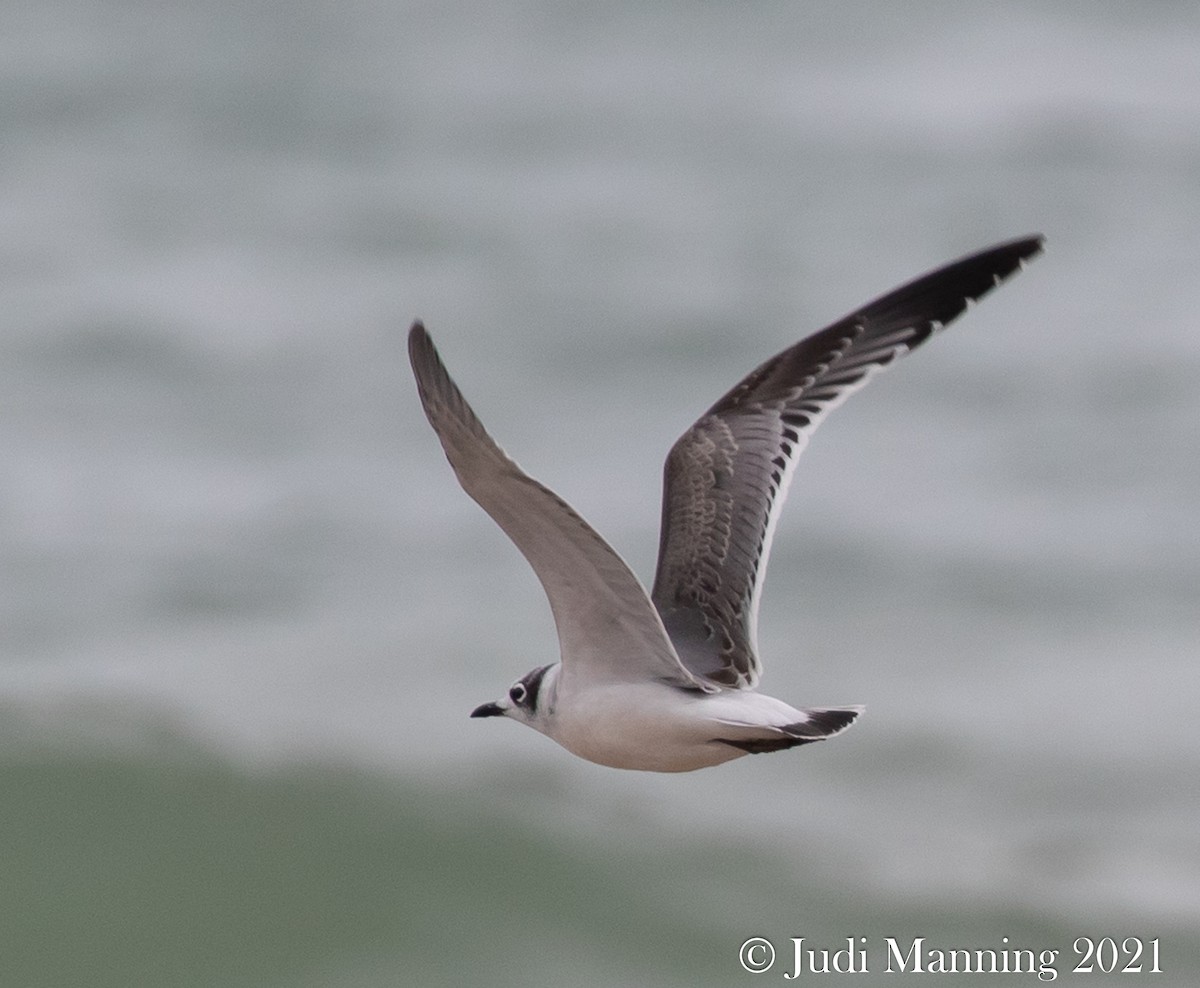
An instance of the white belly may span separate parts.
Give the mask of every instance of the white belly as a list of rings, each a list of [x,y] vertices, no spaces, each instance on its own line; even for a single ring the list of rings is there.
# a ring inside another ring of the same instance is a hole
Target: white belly
[[[606,766],[646,771],[683,772],[719,764],[741,757],[747,752],[718,740],[722,735],[732,738],[745,737],[748,724],[784,724],[803,717],[787,705],[757,693],[731,693],[715,695],[692,694],[655,683],[590,688],[578,699],[561,698],[549,736],[575,755]]]

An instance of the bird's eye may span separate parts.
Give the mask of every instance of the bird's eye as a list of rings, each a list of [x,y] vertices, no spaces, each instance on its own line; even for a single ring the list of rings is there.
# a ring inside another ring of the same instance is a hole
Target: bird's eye
[[[509,691],[509,698],[516,704],[520,704],[525,700],[527,693],[525,686],[521,682],[513,685]]]

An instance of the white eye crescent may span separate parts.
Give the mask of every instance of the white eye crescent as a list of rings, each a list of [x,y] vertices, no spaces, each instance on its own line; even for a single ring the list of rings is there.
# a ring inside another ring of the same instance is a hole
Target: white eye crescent
[[[509,689],[509,697],[514,703],[519,705],[525,700],[527,693],[526,689],[523,683],[516,683]]]

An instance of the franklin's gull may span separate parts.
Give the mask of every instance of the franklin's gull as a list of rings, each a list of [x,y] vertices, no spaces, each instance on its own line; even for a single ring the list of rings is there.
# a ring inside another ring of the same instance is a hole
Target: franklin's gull
[[[761,674],[756,638],[758,603],[774,529],[797,457],[828,413],[902,355],[915,348],[1042,250],[1040,235],[997,245],[939,268],[879,298],[761,364],[714,404],[673,446],[666,460],[660,547],[653,590],[649,594],[620,556],[562,498],[524,473],[494,442],[450,377],[421,321],[412,324],[408,351],[424,409],[463,488],[504,530],[533,567],[549,599],[559,638],[560,662],[537,667],[514,684],[503,699],[476,707],[471,717],[504,716],[531,726],[583,759],[619,768],[677,773],[715,765],[752,753],[779,751],[830,737],[845,730],[865,708],[858,706],[796,708],[755,690]]]

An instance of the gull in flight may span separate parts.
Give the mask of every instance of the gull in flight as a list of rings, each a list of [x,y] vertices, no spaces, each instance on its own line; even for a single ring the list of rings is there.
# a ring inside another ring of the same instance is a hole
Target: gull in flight
[[[885,295],[762,363],[725,394],[680,437],[666,458],[660,547],[653,589],[649,594],[617,552],[559,496],[526,474],[492,439],[450,376],[420,320],[409,330],[409,354],[423,407],[464,490],[495,520],[531,564],[549,599],[559,639],[560,662],[537,667],[512,685],[503,699],[476,707],[471,717],[507,717],[536,729],[579,757],[610,767],[678,773],[718,764],[752,753],[773,752],[829,738],[847,729],[865,708],[858,706],[797,708],[757,691],[761,669],[756,640],[758,605],[774,529],[797,458],[827,414],[902,355],[918,346],[1043,250],[1040,235],[1003,243],[948,264]]]

